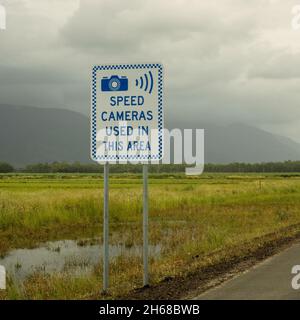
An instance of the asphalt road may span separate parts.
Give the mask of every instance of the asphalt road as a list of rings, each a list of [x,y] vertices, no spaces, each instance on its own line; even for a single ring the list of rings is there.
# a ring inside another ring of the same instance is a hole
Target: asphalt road
[[[298,243],[280,253],[266,260],[247,271],[229,280],[218,287],[212,289],[202,294],[195,299],[206,300],[233,300],[237,299],[244,300],[300,300],[300,289],[296,290],[292,288],[291,282],[295,274],[292,274],[292,269],[294,265],[300,265],[300,243]],[[297,282],[300,283],[300,278]]]

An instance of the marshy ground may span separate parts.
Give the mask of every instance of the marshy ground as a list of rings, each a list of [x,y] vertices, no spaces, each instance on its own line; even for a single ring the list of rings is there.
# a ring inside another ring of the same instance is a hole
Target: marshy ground
[[[103,178],[98,175],[51,174],[31,175],[0,175],[0,264],[11,259],[8,275],[8,287],[6,291],[0,291],[0,299],[67,299],[118,298],[122,297],[171,298],[187,295],[189,289],[196,289],[184,279],[196,279],[199,274],[216,269],[227,262],[231,265],[240,261],[264,248],[271,247],[279,247],[284,240],[299,236],[300,229],[300,175],[283,174],[205,174],[199,177],[187,177],[183,175],[151,175],[149,181],[150,202],[149,241],[155,252],[150,257],[151,287],[162,287],[165,293],[160,295],[149,290],[136,290],[142,286],[142,256],[139,251],[142,244],[142,177],[138,175],[112,175],[110,179],[110,244],[115,248],[124,248],[117,254],[112,256],[110,267],[110,291],[108,296],[101,296],[102,278],[101,251],[103,195]],[[57,268],[50,268],[48,263],[43,267],[34,268],[36,259],[32,259],[32,272],[27,272],[29,255],[40,257],[38,253],[48,255],[43,250],[58,258]],[[77,249],[69,257],[64,254],[66,249],[64,244],[73,243]],[[82,257],[79,252],[81,247],[87,250],[86,256]],[[82,272],[71,272],[79,267]],[[135,254],[128,254],[136,249]]]

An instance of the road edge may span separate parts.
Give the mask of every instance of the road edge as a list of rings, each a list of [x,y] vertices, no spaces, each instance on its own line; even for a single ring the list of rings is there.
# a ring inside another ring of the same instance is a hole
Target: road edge
[[[232,278],[237,275],[249,269],[260,262],[278,253],[291,246],[300,239],[300,223],[283,228],[275,232],[259,237],[255,238],[248,242],[231,247],[228,253],[223,255],[219,252],[215,252],[209,255],[203,256],[194,256],[191,259],[200,261],[199,266],[183,275],[172,277],[167,277],[158,283],[146,288],[138,288],[130,292],[124,296],[117,297],[117,299],[138,300],[142,299],[147,300],[162,300],[185,299],[192,299]],[[207,261],[206,265],[200,265],[203,260]],[[192,260],[191,263],[198,264]]]

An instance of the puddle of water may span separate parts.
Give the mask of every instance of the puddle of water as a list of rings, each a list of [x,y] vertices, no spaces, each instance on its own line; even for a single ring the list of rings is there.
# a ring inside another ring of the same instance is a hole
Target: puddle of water
[[[32,249],[17,249],[12,251],[6,256],[0,260],[0,265],[2,265],[6,268],[7,274],[15,280],[20,281],[37,271],[46,274],[58,272],[65,272],[75,274],[81,274],[85,272],[91,272],[94,266],[98,264],[102,257],[103,250],[101,244],[95,244],[83,246],[79,245],[77,241],[71,240],[64,240],[62,241],[48,242],[38,248]],[[142,246],[137,246],[127,247],[124,245],[110,245],[110,258],[112,259],[121,256],[128,256],[129,258],[133,256],[142,256]],[[154,246],[149,246],[149,255],[155,258],[159,258],[161,251],[161,245],[156,245]]]

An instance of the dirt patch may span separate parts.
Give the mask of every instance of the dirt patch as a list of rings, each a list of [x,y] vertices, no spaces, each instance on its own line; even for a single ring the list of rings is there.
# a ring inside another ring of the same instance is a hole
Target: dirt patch
[[[270,234],[254,239],[250,242],[237,246],[232,247],[229,254],[222,255],[222,252],[215,252],[210,255],[205,257],[211,264],[194,269],[194,271],[182,276],[171,277],[167,277],[157,284],[146,288],[139,288],[130,292],[125,296],[116,297],[119,299],[143,299],[147,300],[162,299],[168,300],[177,299],[190,299],[195,297],[207,290],[227,280],[240,273],[245,271],[259,262],[287,248],[300,239],[300,223],[280,230],[275,233]],[[204,257],[199,255],[191,259],[204,259]]]

